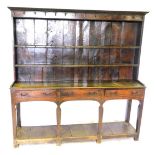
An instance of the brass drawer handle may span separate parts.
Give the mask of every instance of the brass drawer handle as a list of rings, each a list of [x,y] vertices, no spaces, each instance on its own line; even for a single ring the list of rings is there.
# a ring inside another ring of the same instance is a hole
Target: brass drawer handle
[[[67,96],[68,97],[74,95],[74,93],[72,92],[61,92],[61,94],[59,95],[63,96]]]
[[[21,93],[20,95],[23,97],[28,96],[28,93]]]
[[[110,92],[109,95],[114,96],[118,95],[118,92],[116,91],[112,91],[114,92]]]
[[[133,91],[132,90],[131,95],[139,95],[139,92],[137,91]]]
[[[88,92],[88,96],[96,96],[97,94],[97,92]]]
[[[52,95],[52,93],[50,92],[43,92],[43,95],[48,96]]]

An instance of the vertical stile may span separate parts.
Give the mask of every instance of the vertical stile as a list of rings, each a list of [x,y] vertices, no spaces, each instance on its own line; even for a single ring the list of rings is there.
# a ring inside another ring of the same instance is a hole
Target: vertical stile
[[[75,36],[76,34],[75,39],[75,46],[82,45],[81,41],[82,33],[81,31],[82,27],[81,29],[82,21],[76,21],[76,31]],[[79,62],[79,54],[81,49],[75,48],[74,53],[74,63],[76,66]],[[79,78],[79,68],[74,68],[74,83],[77,84],[80,79]]]
[[[121,45],[126,46],[126,45],[129,46],[136,46],[140,44],[137,44],[137,39],[138,35],[137,31],[138,27],[138,23],[136,22],[123,22],[122,25],[122,35],[121,33],[122,38],[121,41],[122,39]],[[137,54],[137,50],[135,49],[121,49],[121,63],[124,64],[134,64],[135,53],[136,54]],[[120,69],[119,76],[120,80],[126,79],[131,80],[129,79],[133,79],[133,70],[136,70],[132,68],[134,67],[120,67]]]
[[[111,35],[111,45],[118,46],[120,46],[121,40],[121,22],[112,22]],[[120,62],[120,49],[110,49],[110,64],[119,64]],[[113,67],[110,69],[111,73],[111,80],[113,80],[117,81],[119,78],[119,70],[118,68],[120,67]]]
[[[47,71],[47,67],[42,67],[42,71],[43,75],[42,76],[42,81],[44,82],[49,80],[46,80]],[[48,46],[48,18],[46,21],[46,46]],[[44,64],[48,64],[47,59],[48,61],[48,48],[46,48],[45,56],[47,57],[45,59],[46,63]],[[45,11],[45,15],[46,17],[46,13]]]
[[[81,32],[81,44],[84,46],[89,46],[90,36],[89,32],[90,30],[90,21],[83,21],[82,24],[81,29],[82,27]],[[85,65],[89,64],[89,51],[90,53],[89,49],[81,49],[82,55],[81,54],[82,61],[81,59],[82,63],[83,64],[87,64]],[[83,83],[87,82],[88,79],[89,81],[89,68],[87,67],[83,68],[81,68],[81,75],[79,75],[79,77],[82,76],[81,81],[82,79]]]
[[[98,21],[96,22],[95,23],[95,39],[94,37],[95,40],[94,45],[96,46],[100,46],[101,44],[101,23],[102,22]],[[92,53],[93,53],[93,63],[94,65],[98,65],[99,63],[99,59],[100,49],[94,49]],[[95,78],[92,80],[97,81],[99,80],[99,72],[100,68],[96,67],[98,68],[94,68],[94,70]]]
[[[101,29],[101,46],[103,46],[110,45],[111,31],[111,22],[103,21],[102,20]],[[101,64],[109,64],[110,62],[110,49],[100,49],[100,58]],[[108,67],[104,67],[102,68],[101,69],[101,73],[100,71],[101,76],[101,80],[103,81],[106,80],[110,80],[110,68]]]
[[[63,45],[66,46],[74,46],[75,44],[75,40],[76,26],[76,22],[74,21],[69,20],[67,21],[63,21],[64,23],[64,31],[63,36],[64,34],[64,40]],[[65,48],[63,51],[63,63],[64,65],[68,64],[73,65],[74,61],[74,49],[72,48]],[[72,67],[65,67],[67,68],[63,68],[63,79],[66,81],[73,81],[74,79],[74,68]]]
[[[62,46],[63,44],[63,21],[61,20],[48,20],[48,39],[47,44],[50,46]],[[56,65],[62,64],[62,50],[64,49],[58,48],[48,48],[47,55],[47,64],[58,64]],[[61,75],[62,69],[60,68],[49,67],[45,69],[47,70],[46,74],[46,80],[49,81],[59,81],[61,79]]]
[[[34,45],[34,24],[33,19],[15,19],[16,25],[16,44],[19,45]],[[18,47],[20,48],[16,48],[16,63],[19,64],[29,64],[33,63],[34,57],[34,48],[22,48]],[[17,73],[18,71],[17,78],[20,81],[31,81],[31,78],[33,74],[33,70],[31,68],[27,67],[23,69],[19,68],[17,68]]]
[[[47,24],[46,20],[44,20],[36,19],[35,22],[35,45],[46,45],[47,41]],[[46,64],[46,48],[35,48],[35,56],[34,60],[35,58],[34,64]],[[35,81],[43,81],[43,68],[41,67],[36,67],[34,68],[35,74],[34,73],[35,78]]]
[[[89,45],[92,46],[96,46],[98,41],[97,35],[97,31],[98,27],[96,27],[96,23],[98,23],[94,21],[90,21],[90,25],[89,38]],[[95,56],[94,56],[96,52],[96,49],[89,49],[89,65],[93,65],[91,64],[95,65],[93,64],[97,62],[94,61]],[[89,70],[89,80],[91,81],[95,81],[97,74],[96,76],[96,72],[97,68],[94,68],[90,67]]]
[[[141,46],[142,40],[143,30],[144,22],[137,22],[137,27],[136,31],[137,29],[136,33],[137,31],[136,35],[137,33],[136,40],[136,45],[140,46],[140,48],[139,49],[135,49],[134,59],[134,63],[139,65],[140,61]],[[138,77],[139,67],[134,67],[133,70],[133,80],[137,80]]]

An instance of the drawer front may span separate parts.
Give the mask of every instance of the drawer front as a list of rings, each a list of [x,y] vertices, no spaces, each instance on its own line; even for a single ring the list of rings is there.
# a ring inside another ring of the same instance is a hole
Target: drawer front
[[[16,97],[21,98],[56,98],[57,96],[57,94],[55,90],[35,90],[29,91],[31,90],[24,90],[26,91],[20,90],[22,91],[17,91],[16,93]]]
[[[117,98],[119,99],[124,98],[129,99],[127,98],[136,99],[140,99],[144,97],[144,89],[117,89],[119,90],[114,89],[112,90],[105,90],[105,98],[108,99],[106,98],[111,99],[117,99]]]
[[[101,97],[101,90],[97,89],[64,89],[60,91],[60,97],[62,101],[73,100],[88,100],[86,99],[99,100]]]

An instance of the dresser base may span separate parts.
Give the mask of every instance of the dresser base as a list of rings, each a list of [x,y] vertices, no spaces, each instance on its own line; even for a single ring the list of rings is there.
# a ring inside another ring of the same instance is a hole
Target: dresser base
[[[55,143],[59,145],[64,142],[83,141],[88,141],[92,140],[98,143],[102,143],[102,139],[113,138],[128,137],[132,137],[137,141],[139,137],[140,129],[142,114],[144,100],[145,86],[137,81],[119,81],[117,82],[106,82],[101,85],[95,85],[87,87],[70,87],[67,85],[58,85],[57,87],[51,84],[37,83],[32,84],[26,83],[16,83],[11,87],[12,105],[13,130],[14,140],[14,145],[15,147],[20,144],[43,143]],[[20,103],[30,101],[44,101],[55,102],[56,106],[56,125],[51,126],[25,127],[21,125],[20,107]],[[93,100],[98,101],[99,105],[98,110],[98,123],[86,124],[63,125],[61,121],[61,105],[66,101],[71,101],[74,100]],[[109,100],[116,100],[119,99],[127,100],[127,105],[126,114],[124,122],[117,122],[103,123],[104,103]],[[138,100],[139,103],[137,113],[137,117],[136,122],[135,129],[131,126],[130,121],[130,117],[132,102],[132,100]]]

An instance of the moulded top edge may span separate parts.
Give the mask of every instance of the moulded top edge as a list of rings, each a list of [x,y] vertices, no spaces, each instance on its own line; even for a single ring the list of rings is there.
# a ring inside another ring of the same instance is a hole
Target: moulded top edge
[[[85,13],[100,13],[115,14],[128,14],[128,15],[130,14],[133,15],[131,14],[136,15],[144,15],[150,12],[146,11],[118,11],[102,10],[85,10],[69,9],[64,9],[48,8],[36,8],[20,7],[7,7],[12,11],[43,11],[47,12],[45,11],[50,12],[70,12]]]

